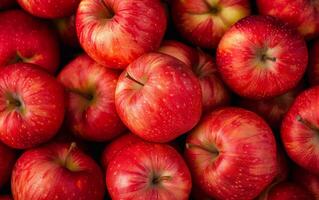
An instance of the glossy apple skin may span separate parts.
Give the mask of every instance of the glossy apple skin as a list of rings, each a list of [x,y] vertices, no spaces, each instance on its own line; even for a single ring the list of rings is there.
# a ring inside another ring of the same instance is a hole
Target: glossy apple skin
[[[201,87],[202,91],[202,96],[203,112],[207,113],[212,110],[220,106],[224,106],[230,104],[230,96],[229,92],[221,80],[218,73],[216,65],[214,62],[212,57],[200,50],[196,50],[182,43],[175,41],[164,41],[160,47],[159,52],[172,56],[178,59],[183,62],[190,67],[200,82]]]
[[[0,178],[1,176],[0,183],[0,190],[4,184],[10,179],[12,169],[14,165],[16,158],[16,152],[12,149],[8,147],[0,142],[0,164],[1,162],[0,169]]]
[[[319,85],[319,40],[316,40],[310,52],[310,56],[308,72],[308,80],[309,82],[312,86]]]
[[[205,116],[202,120],[188,136],[186,142],[185,158],[188,162],[193,178],[197,186],[198,186],[209,195],[217,199],[253,199],[272,181],[277,174],[278,170],[276,156],[276,143],[272,132],[268,125],[262,119],[252,112],[239,108],[224,108],[215,111]]]
[[[305,188],[314,196],[316,200],[319,199],[319,176],[315,175],[315,174],[308,171],[299,167],[295,167],[293,171],[293,178],[296,182],[300,184]]]
[[[85,54],[79,56],[69,63],[60,73],[58,77],[59,82],[66,88],[67,94],[67,104],[66,119],[69,126],[74,133],[85,139],[95,141],[107,141],[119,135],[126,129],[124,125],[121,121],[116,111],[115,104],[115,90],[119,75],[118,73],[99,64]]]
[[[263,0],[256,0],[260,14],[275,16],[274,17],[278,18],[283,21],[288,23],[291,26],[297,29],[299,33],[307,39],[315,38],[315,37],[319,36],[319,4],[317,1],[301,0],[296,0],[292,1],[288,0],[275,0],[271,1]]]
[[[174,23],[177,29],[181,34],[182,36],[195,45],[204,48],[216,48],[221,38],[228,28],[242,18],[247,17],[250,13],[250,6],[248,0],[235,0],[237,1],[229,0],[218,1],[196,0],[172,0],[172,14]],[[213,9],[217,9],[216,13],[214,13]]]
[[[104,195],[104,189],[105,185],[103,181],[103,175],[101,170],[94,160],[89,157],[76,147],[73,148],[68,145],[55,143],[29,150],[23,153],[21,157],[18,160],[13,170],[11,182],[13,196],[15,200],[23,200],[27,199],[38,200],[62,200],[66,199],[73,200],[79,200],[77,199],[88,200],[93,199],[98,200],[102,200]]]
[[[23,62],[36,64],[42,67],[51,73],[55,72],[59,64],[59,51],[58,40],[47,24],[39,20],[20,10],[11,10],[0,13],[0,66],[4,66],[15,63],[20,61]]]
[[[170,56],[159,53],[150,53],[140,57],[127,67],[122,73],[118,82],[115,94],[115,100],[116,108],[121,119],[132,132],[145,140],[162,143],[171,141],[193,128],[200,119],[202,108],[200,83],[195,76],[184,63]]]
[[[281,130],[281,138],[284,145],[286,151],[290,158],[302,167],[310,171],[319,175],[319,149],[317,148],[319,144],[318,136],[319,132],[319,86],[308,89],[301,93],[296,99],[286,115],[282,123]]]
[[[282,120],[297,96],[302,90],[303,86],[300,85],[295,88],[282,95],[277,96],[269,99],[259,100],[254,100],[242,98],[239,101],[240,106],[244,108],[252,111],[256,113],[265,119],[272,128],[276,130],[280,128]]]
[[[313,196],[306,190],[302,187],[295,183],[289,182],[282,182],[272,187],[269,191],[267,195],[260,199],[258,200],[315,200]]]
[[[71,15],[73,16],[62,18],[61,18],[54,20],[54,24],[59,34],[60,38],[65,45],[76,48],[80,46],[77,36],[76,32],[75,21],[75,15]]]
[[[63,122],[65,105],[64,102],[64,88],[57,82],[55,78],[47,73],[36,65],[24,63],[19,63],[0,68],[0,140],[7,145],[14,148],[21,149],[30,148],[50,140],[57,132]],[[14,103],[20,102],[18,106]]]
[[[295,31],[277,19],[270,16],[250,16],[233,25],[226,34],[222,38],[217,50],[217,65],[222,77],[231,89],[239,95],[247,98],[256,99],[262,99],[277,96],[283,94],[296,86],[303,76],[308,62],[308,54],[306,44],[302,37]]]
[[[17,0],[17,1],[22,8],[31,14],[38,17],[45,18],[58,18],[70,16],[75,13],[75,12],[80,1],[81,0],[53,0],[55,1],[49,0]]]
[[[128,147],[139,142],[143,141],[142,139],[135,135],[131,133],[128,133],[117,138],[109,144],[107,145],[102,154],[101,160],[103,165],[104,169],[107,169],[107,167],[111,160],[115,158],[117,154],[118,154]]]
[[[138,2],[129,0],[82,0],[79,6],[76,17],[76,27],[78,36],[80,43],[86,52],[95,60],[99,63],[106,66],[119,69],[123,69],[129,64],[137,58],[146,53],[155,50],[159,47],[166,30],[167,22],[167,17],[164,5],[160,0],[139,0]]]
[[[185,162],[179,153],[174,149],[168,145],[164,144],[159,144],[142,142],[130,146],[121,152],[110,162],[107,170],[106,179],[107,187],[111,197],[114,200],[131,200],[135,199],[152,200],[170,199],[175,200],[187,200],[192,186],[191,177],[190,173]],[[156,184],[151,182],[156,178],[165,178]]]

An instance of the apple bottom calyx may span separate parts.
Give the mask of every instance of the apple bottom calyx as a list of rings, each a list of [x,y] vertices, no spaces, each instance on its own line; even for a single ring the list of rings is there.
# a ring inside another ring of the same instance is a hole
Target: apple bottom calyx
[[[6,98],[6,102],[7,106],[10,110],[14,110],[15,109],[19,111],[19,112],[23,112],[24,108],[24,105],[22,99],[19,97],[20,96],[14,93],[8,93]]]

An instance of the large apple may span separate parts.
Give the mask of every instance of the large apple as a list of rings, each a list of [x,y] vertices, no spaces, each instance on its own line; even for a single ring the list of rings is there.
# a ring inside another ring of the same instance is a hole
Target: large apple
[[[319,175],[319,142],[318,138],[319,132],[319,86],[308,89],[301,93],[296,99],[286,115],[282,123],[281,130],[281,138],[287,152],[291,159],[295,161],[299,165],[308,170]]]
[[[231,89],[241,96],[249,98],[258,99],[268,98],[280,95],[295,87],[302,78],[307,66],[308,56],[306,44],[302,37],[295,31],[275,18],[270,16],[251,16],[241,20],[233,26],[228,31],[221,40],[217,50],[217,60],[218,68],[225,82],[229,85]]]
[[[186,65],[180,61],[170,56],[159,53],[150,53],[140,57],[128,66],[122,73],[118,82],[115,94],[115,102],[118,113],[122,120],[133,133],[148,141],[159,142],[168,142],[185,133],[194,127],[200,119],[202,108],[201,91],[200,84],[196,77]]]
[[[19,62],[23,62],[37,64],[53,74],[59,65],[59,52],[58,41],[56,37],[46,24],[42,21],[39,20],[20,10],[11,10],[0,13],[0,67],[3,66]]]
[[[36,65],[24,63],[18,63],[0,69],[0,140],[7,145],[16,148],[23,149],[33,147],[49,140],[56,134],[64,118],[64,94],[63,87],[57,82],[55,78],[47,73]]]
[[[172,0],[172,14],[175,25],[182,36],[191,42],[195,45],[204,48],[216,48],[221,38],[228,28],[242,18],[247,17],[250,13],[250,6],[248,0],[225,0],[221,1],[211,0]]]
[[[296,182],[300,184],[310,192],[315,198],[317,200],[319,199],[319,176],[306,170],[299,167],[295,167],[293,171],[293,178]]]
[[[243,107],[256,113],[265,119],[271,127],[275,129],[279,129],[283,118],[287,112],[297,96],[302,90],[303,87],[304,86],[300,85],[295,88],[282,95],[277,96],[269,99],[259,100],[255,100],[247,99],[243,98],[239,100],[239,104]]]
[[[319,85],[319,40],[316,40],[314,43],[312,48],[310,52],[309,62],[308,75],[308,80],[311,85]]]
[[[167,17],[164,5],[160,0],[141,0],[137,1],[127,0],[82,0],[79,6],[76,17],[76,27],[78,36],[80,43],[86,52],[95,60],[99,63],[110,67],[123,69],[138,57],[148,52],[155,50],[159,47],[165,32],[167,23]]]
[[[78,149],[74,143],[68,145],[55,143],[29,150],[23,153],[23,154],[18,160],[14,168],[11,181],[12,193],[15,200],[24,200],[28,199],[37,200],[79,200],[77,199],[86,200],[102,200],[104,195],[105,185],[103,179],[103,173],[95,161]]]
[[[115,104],[115,90],[119,74],[97,63],[88,56],[84,54],[79,56],[69,63],[60,73],[58,77],[59,82],[66,88],[67,94],[67,104],[66,119],[69,126],[74,133],[86,139],[96,141],[107,141],[119,135],[125,130],[125,126],[121,121],[116,111]]]
[[[239,108],[223,108],[215,111],[206,116],[187,137],[185,154],[196,185],[198,186],[209,195],[217,199],[252,199],[258,195],[274,178],[278,172],[276,153],[276,146],[275,139],[271,130],[264,120],[252,112]]]
[[[126,148],[118,154],[116,156],[109,164],[107,169],[106,178],[107,187],[111,197],[114,200],[127,200],[132,199],[155,200],[170,199],[187,200],[190,192],[192,183],[190,173],[185,162],[179,153],[174,149],[168,145],[164,144],[160,144],[140,142]]]
[[[38,17],[47,18],[58,18],[70,16],[75,13],[75,12],[80,1],[81,0],[53,0],[55,1],[49,0],[17,0],[17,1],[22,8],[33,15]]]
[[[14,165],[16,157],[16,152],[12,149],[8,147],[0,142],[0,181],[0,190],[4,184],[10,179],[12,169]]]
[[[182,43],[175,41],[164,41],[160,47],[159,52],[172,56],[180,60],[190,67],[199,80],[201,85],[202,93],[203,112],[208,112],[219,106],[224,106],[230,104],[230,96],[229,92],[221,80],[218,73],[217,68],[214,62],[212,57],[200,50],[195,50]]]
[[[54,24],[59,34],[60,38],[65,45],[72,47],[79,47],[80,45],[77,37],[75,23],[75,15],[71,15],[73,16],[62,18],[56,19],[54,20]]]
[[[308,39],[313,38],[319,36],[319,5],[318,1],[314,0],[274,0],[270,1],[266,0],[257,0],[257,3],[260,13],[266,15],[270,15],[275,17],[287,23],[298,30],[298,32],[304,36]]]

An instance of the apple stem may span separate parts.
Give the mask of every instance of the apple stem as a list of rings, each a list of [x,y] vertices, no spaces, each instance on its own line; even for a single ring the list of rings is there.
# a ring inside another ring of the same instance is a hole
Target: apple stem
[[[89,101],[93,100],[94,96],[92,94],[84,93],[76,90],[72,90],[69,92],[71,92],[78,95],[83,97]]]
[[[171,179],[171,176],[159,176],[161,177],[157,177],[153,178],[152,182],[155,186],[156,185],[162,182],[163,181],[167,181]]]
[[[299,115],[297,115],[297,121],[298,121],[310,129],[318,133],[319,133],[319,128],[318,128],[307,120],[303,118]]]
[[[127,78],[142,86],[144,86],[144,84],[138,81],[131,76],[130,75],[129,73],[126,73],[126,78]]]
[[[276,62],[276,58],[274,57],[270,57],[266,55],[262,55],[262,58],[260,58],[264,61],[268,61],[267,60],[271,61]]]
[[[69,158],[71,154],[72,150],[74,150],[76,147],[76,143],[74,142],[73,141],[70,145],[70,146],[65,157],[64,161],[63,165],[64,164],[63,166],[66,166],[67,165],[67,161]]]
[[[196,148],[203,149],[201,150],[207,151],[214,154],[218,155],[219,153],[219,152],[216,147],[216,150],[214,150],[201,146],[200,146],[196,144],[186,143],[186,148]]]

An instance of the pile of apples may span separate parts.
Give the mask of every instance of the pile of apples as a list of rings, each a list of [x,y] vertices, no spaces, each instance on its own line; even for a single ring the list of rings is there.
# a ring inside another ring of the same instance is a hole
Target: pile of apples
[[[124,200],[253,200],[319,200],[319,0],[47,0],[0,0],[0,200],[101,200],[105,199]]]

